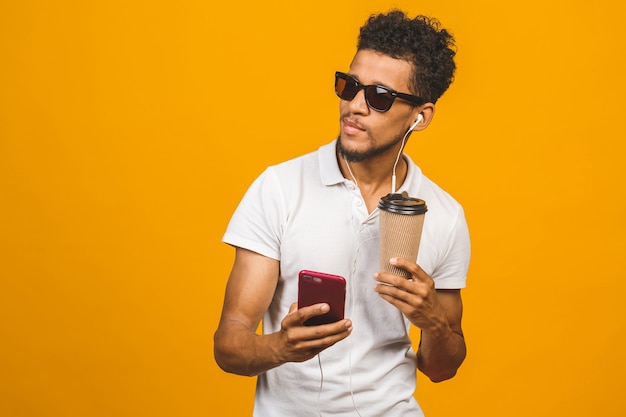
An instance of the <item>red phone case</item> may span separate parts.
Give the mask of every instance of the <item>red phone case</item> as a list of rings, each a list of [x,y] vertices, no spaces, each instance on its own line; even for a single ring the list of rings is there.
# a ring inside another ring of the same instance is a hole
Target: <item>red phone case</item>
[[[344,318],[346,283],[345,279],[341,276],[307,270],[302,270],[299,274],[298,297],[298,309],[307,306],[319,303],[328,303],[330,307],[330,311],[323,315],[311,318],[303,323],[306,325],[314,325],[325,324],[335,322]]]

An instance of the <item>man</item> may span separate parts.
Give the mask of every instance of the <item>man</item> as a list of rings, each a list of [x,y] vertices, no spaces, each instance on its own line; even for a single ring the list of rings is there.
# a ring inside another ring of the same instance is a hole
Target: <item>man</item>
[[[340,99],[340,135],[318,151],[267,169],[251,186],[233,216],[223,240],[237,249],[227,287],[221,320],[215,335],[215,358],[224,371],[258,377],[254,416],[423,416],[414,396],[417,368],[435,382],[453,377],[465,356],[466,349],[461,325],[462,307],[460,288],[464,288],[469,261],[469,237],[463,211],[458,203],[425,176],[406,154],[400,157],[408,135],[426,129],[433,117],[436,102],[452,81],[455,69],[453,37],[434,20],[421,16],[411,19],[398,10],[371,17],[361,29],[357,51],[347,73],[336,73],[335,90]],[[398,191],[425,200],[428,205],[418,259],[390,259],[391,264],[410,272],[410,279],[380,272],[378,253],[378,201],[389,192],[397,181]],[[327,303],[296,309],[298,272],[304,268],[343,276],[347,280],[346,319],[330,324],[304,327],[303,322],[328,310]],[[411,324],[422,330],[418,352],[412,349],[409,331]],[[262,319],[263,334],[255,334]]]

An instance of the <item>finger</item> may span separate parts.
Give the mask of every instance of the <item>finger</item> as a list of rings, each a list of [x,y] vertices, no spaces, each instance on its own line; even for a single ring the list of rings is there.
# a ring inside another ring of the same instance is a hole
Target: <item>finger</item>
[[[349,335],[349,332],[343,332],[343,333],[323,338],[324,339],[314,339],[307,341],[302,341],[297,350],[293,351],[295,355],[293,361],[302,361],[310,359],[320,352],[332,346]]]
[[[379,284],[375,286],[375,291],[383,293],[387,293],[387,289],[397,288],[401,288],[406,291],[406,288],[402,288],[406,283],[413,282],[405,277],[401,277],[387,273],[381,272],[375,274],[374,278]]]
[[[293,318],[293,323],[301,325],[310,318],[322,315],[328,312],[330,308],[327,303],[320,303],[309,306],[305,306],[292,312],[287,316]]]
[[[397,297],[386,293],[379,293],[379,295],[382,299],[386,301],[395,307],[403,313],[406,314],[411,310],[411,306],[407,300],[401,297]]]
[[[327,347],[348,336],[352,330],[352,322],[348,319],[344,319],[334,323],[311,326],[307,326],[305,332],[307,335],[303,334],[303,340],[306,340],[310,342],[312,347],[319,348],[323,347],[323,348]]]
[[[410,281],[405,278],[395,278],[396,282],[392,285],[381,284],[376,286],[375,290],[379,295],[388,297],[400,300],[401,302],[408,303],[410,299],[413,295],[411,286],[416,284]]]
[[[379,272],[374,275],[374,279],[379,282],[381,286],[394,287],[399,288],[407,292],[412,292],[416,280],[412,279],[412,275],[408,277],[395,275],[389,273],[383,272]]]
[[[412,279],[419,281],[425,282],[431,280],[431,278],[419,265],[404,258],[399,257],[390,259],[390,264],[399,268],[403,269],[407,271],[411,274]]]
[[[352,326],[351,321],[347,319],[343,319],[338,322],[324,325],[308,326],[303,326],[291,328],[286,334],[292,349],[303,352],[309,352],[313,350],[322,350],[349,336],[352,330]]]

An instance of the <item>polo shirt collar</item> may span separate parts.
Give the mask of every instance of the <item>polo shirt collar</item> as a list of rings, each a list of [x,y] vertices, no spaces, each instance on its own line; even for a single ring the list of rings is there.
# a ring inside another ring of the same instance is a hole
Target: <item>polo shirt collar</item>
[[[340,169],[336,156],[336,146],[337,138],[330,143],[319,147],[318,157],[320,169],[320,173],[322,184],[326,186],[330,186],[342,183],[346,181]],[[420,186],[421,180],[421,170],[416,166],[408,155],[403,153],[402,157],[406,160],[408,168],[406,180],[401,185],[397,192],[408,191]]]
[[[345,181],[338,164],[336,156],[336,139],[331,142],[331,143],[324,145],[319,148],[318,157],[322,184],[328,186],[339,184]]]

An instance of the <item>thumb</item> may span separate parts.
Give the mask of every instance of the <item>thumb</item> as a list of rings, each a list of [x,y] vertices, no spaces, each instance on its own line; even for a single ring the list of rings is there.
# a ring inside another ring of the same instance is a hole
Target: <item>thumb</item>
[[[299,303],[296,302],[292,303],[289,310],[289,314],[293,313],[298,310],[298,304]]]

